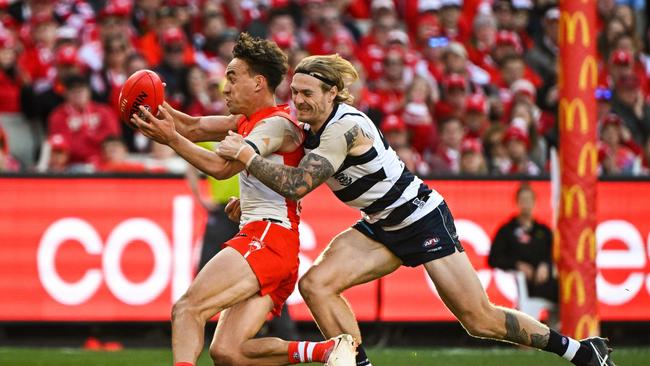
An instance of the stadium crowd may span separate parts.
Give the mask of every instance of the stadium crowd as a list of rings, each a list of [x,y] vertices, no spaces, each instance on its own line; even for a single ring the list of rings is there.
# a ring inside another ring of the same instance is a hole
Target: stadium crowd
[[[367,112],[408,167],[419,175],[446,174],[477,175],[539,175],[549,172],[549,151],[558,144],[557,121],[558,98],[557,75],[559,9],[552,0],[199,0],[26,0],[22,1],[0,0],[0,172],[184,172],[184,164],[168,147],[153,143],[118,120],[118,98],[121,87],[130,74],[145,67],[156,71],[166,83],[166,101],[191,115],[227,114],[221,93],[225,67],[232,57],[232,47],[241,31],[273,40],[287,52],[292,67],[306,55],[337,53],[356,64],[362,80],[351,86],[357,108]],[[598,0],[598,86],[596,90],[599,130],[598,155],[601,175],[650,175],[650,59],[644,52],[649,41],[641,1]],[[279,103],[290,103],[290,86],[285,80],[276,94]]]

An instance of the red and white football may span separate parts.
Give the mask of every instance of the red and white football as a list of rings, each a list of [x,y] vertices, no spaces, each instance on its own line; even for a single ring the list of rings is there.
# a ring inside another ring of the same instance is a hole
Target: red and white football
[[[136,72],[131,75],[124,84],[120,93],[119,100],[120,118],[123,122],[132,126],[130,119],[134,113],[141,114],[138,106],[143,106],[151,112],[155,116],[158,112],[158,106],[162,104],[164,100],[164,89],[162,81],[156,73],[150,70],[145,69]]]

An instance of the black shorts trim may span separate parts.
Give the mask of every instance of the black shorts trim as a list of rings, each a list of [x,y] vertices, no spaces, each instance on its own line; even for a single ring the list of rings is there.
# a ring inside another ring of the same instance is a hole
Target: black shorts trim
[[[429,213],[407,227],[392,231],[386,231],[379,225],[369,223],[363,220],[357,221],[352,227],[368,237],[384,245],[403,262],[404,266],[415,267],[433,260],[447,256],[457,251],[463,252],[464,250],[457,235],[453,217],[444,200]]]

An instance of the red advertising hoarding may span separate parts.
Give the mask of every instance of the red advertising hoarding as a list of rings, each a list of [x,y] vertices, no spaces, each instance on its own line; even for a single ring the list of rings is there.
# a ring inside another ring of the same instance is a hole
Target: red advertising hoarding
[[[4,294],[0,306],[0,321],[168,321],[173,300],[182,294],[191,281],[198,252],[198,244],[205,216],[192,199],[185,182],[178,179],[103,179],[3,178],[0,183],[0,291]],[[650,204],[650,184],[642,182],[600,182],[599,188],[597,240],[598,244],[598,295],[602,320],[650,320]],[[513,195],[518,183],[507,181],[436,181],[429,183],[443,194],[454,214],[459,235],[492,301],[498,304],[510,305],[516,295],[514,283],[508,274],[488,268],[487,259],[491,238],[499,225],[507,220],[515,211]],[[409,321],[436,321],[453,319],[436,294],[421,268],[402,268],[380,281],[349,290],[346,294],[360,320]],[[303,200],[303,224],[301,228],[301,272],[305,271],[334,235],[348,227],[360,217],[358,213],[343,205],[323,186]],[[550,222],[549,182],[532,182],[538,198],[537,217],[544,222]],[[296,291],[289,300],[292,314],[298,320],[311,320],[309,313]]]

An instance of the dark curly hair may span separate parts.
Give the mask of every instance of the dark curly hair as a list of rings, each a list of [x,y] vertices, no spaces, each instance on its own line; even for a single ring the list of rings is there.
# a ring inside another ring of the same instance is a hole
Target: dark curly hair
[[[267,40],[253,37],[246,33],[241,33],[237,40],[233,50],[233,57],[240,59],[245,61],[252,73],[261,75],[265,77],[272,93],[277,87],[281,82],[288,70],[288,60],[287,56],[274,42]]]

